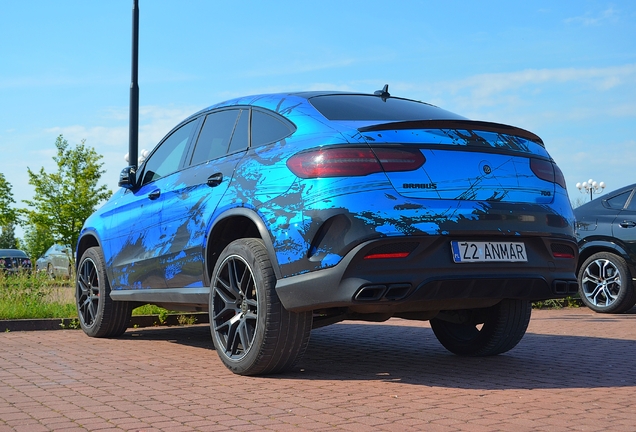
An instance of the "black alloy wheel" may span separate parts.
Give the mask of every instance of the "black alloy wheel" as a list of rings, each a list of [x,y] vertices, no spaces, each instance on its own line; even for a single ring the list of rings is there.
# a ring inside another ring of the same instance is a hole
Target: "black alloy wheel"
[[[212,335],[216,349],[225,366],[236,374],[251,375],[281,372],[290,368],[301,358],[307,348],[312,322],[312,312],[293,313],[286,310],[282,305],[275,291],[275,276],[263,242],[259,239],[239,239],[227,246],[219,257],[213,273],[210,294],[210,323]]]
[[[105,271],[105,266],[101,251],[98,247],[92,247],[85,251],[80,261],[76,278],[76,304],[80,325],[86,334],[92,337],[114,337],[119,336],[125,332],[129,324],[132,312],[132,306],[131,302],[113,301],[110,297],[110,286]]]

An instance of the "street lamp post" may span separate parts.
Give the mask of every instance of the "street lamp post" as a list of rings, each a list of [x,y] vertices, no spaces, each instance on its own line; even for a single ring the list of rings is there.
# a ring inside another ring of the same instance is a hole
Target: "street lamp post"
[[[576,182],[576,186],[581,193],[589,193],[591,201],[593,198],[593,193],[601,193],[606,186],[604,182],[597,182],[590,178],[587,182],[577,183]]]

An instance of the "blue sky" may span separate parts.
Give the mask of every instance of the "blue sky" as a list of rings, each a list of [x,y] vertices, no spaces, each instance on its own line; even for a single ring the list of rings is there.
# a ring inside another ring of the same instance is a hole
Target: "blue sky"
[[[572,201],[584,199],[574,185],[590,178],[607,183],[609,191],[636,181],[636,1],[612,1],[371,1],[196,1],[140,0],[140,148],[151,149],[172,126],[193,112],[220,101],[242,95],[295,90],[345,90],[371,92],[388,83],[391,94],[429,102],[472,119],[512,124],[538,133],[565,174]],[[28,183],[27,168],[53,170],[54,141],[60,133],[73,145],[83,140],[104,156],[105,182],[113,191],[128,148],[128,108],[130,79],[132,0],[84,1],[0,1],[0,170],[12,185],[16,202],[32,197],[33,189]]]

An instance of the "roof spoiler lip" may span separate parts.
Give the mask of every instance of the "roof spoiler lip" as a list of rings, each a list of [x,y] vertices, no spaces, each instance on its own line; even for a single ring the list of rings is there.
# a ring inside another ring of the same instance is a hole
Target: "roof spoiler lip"
[[[527,130],[513,126],[499,123],[469,120],[460,120],[456,119],[448,120],[437,119],[435,120],[415,120],[391,122],[377,124],[358,128],[358,132],[367,132],[389,130],[429,129],[451,129],[474,130],[503,133],[516,136],[530,140],[545,147],[541,138],[535,134]]]

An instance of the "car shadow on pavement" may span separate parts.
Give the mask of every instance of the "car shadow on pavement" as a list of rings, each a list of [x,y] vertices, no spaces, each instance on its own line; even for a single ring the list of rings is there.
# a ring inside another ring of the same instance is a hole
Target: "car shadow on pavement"
[[[441,387],[490,390],[507,389],[594,388],[636,386],[636,374],[632,361],[636,356],[636,341],[608,338],[565,335],[550,335],[527,333],[518,346],[509,352],[494,357],[461,357],[451,354],[441,346],[430,328],[404,325],[386,325],[347,323],[334,325],[314,330],[305,356],[294,369],[286,373],[257,379],[330,380],[346,381],[369,380]],[[207,349],[214,349],[208,325],[130,330],[122,337],[160,340]]]
[[[313,333],[308,351],[299,365],[300,370],[284,377],[329,380],[379,380],[430,386],[489,390],[504,389],[620,387],[636,385],[636,373],[630,365],[636,355],[636,341],[564,335],[547,335],[527,333],[516,348],[501,355],[489,357],[462,357],[451,354],[441,346],[430,328],[395,326],[376,326],[349,324],[345,331],[319,329]]]

